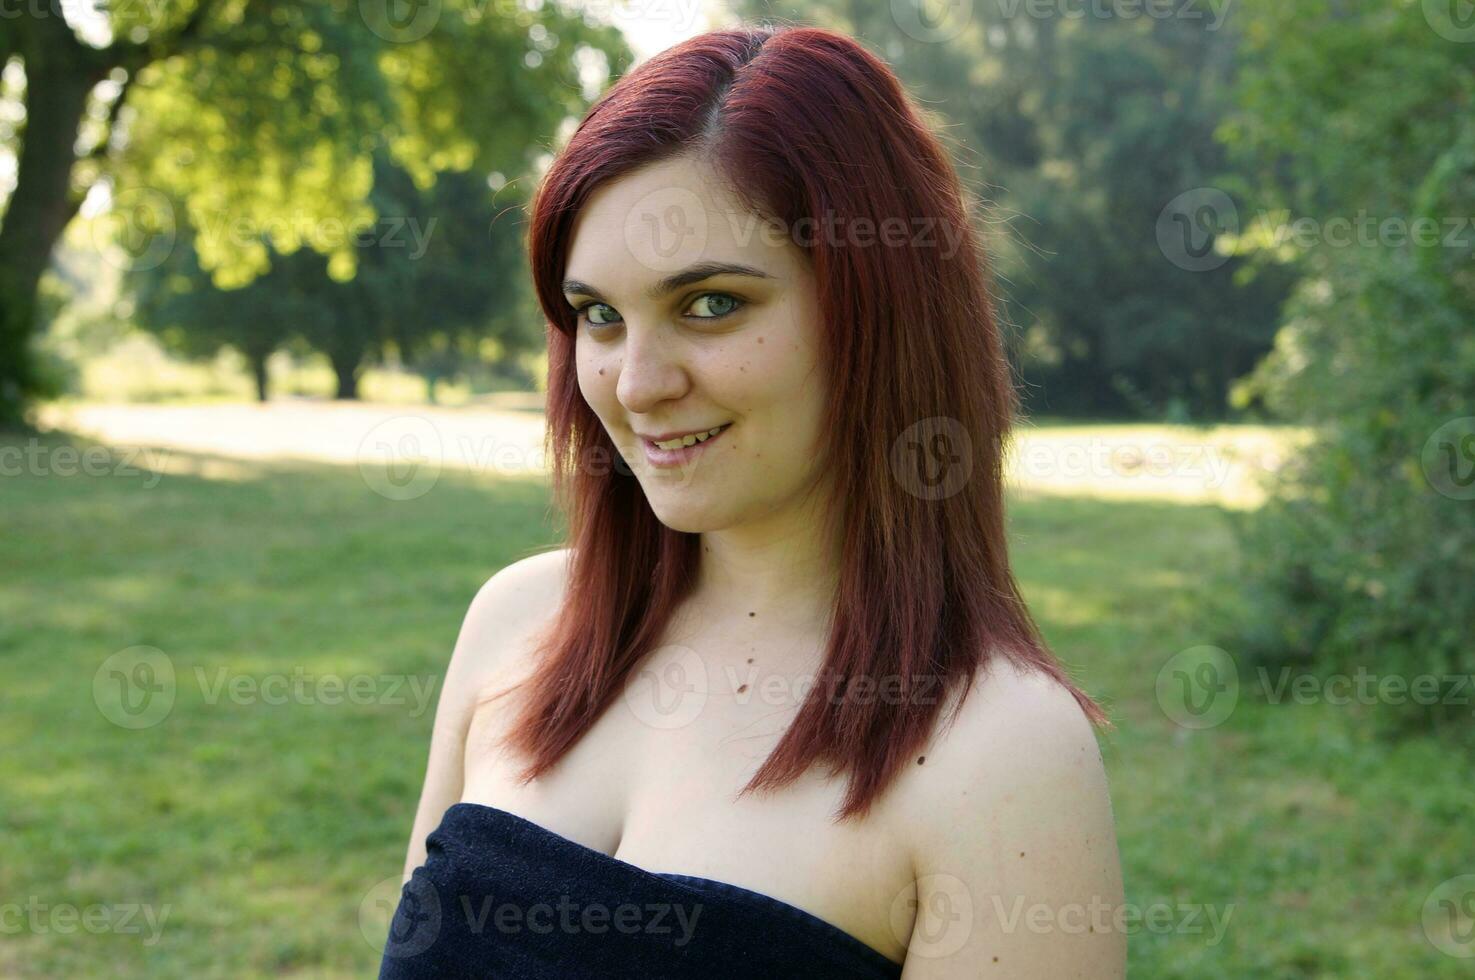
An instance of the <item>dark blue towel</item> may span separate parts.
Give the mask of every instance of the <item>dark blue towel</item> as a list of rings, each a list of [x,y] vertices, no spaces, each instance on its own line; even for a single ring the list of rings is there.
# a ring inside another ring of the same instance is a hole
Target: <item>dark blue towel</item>
[[[652,873],[574,841],[509,812],[480,804],[456,803],[447,810],[439,827],[427,837],[427,860],[405,884],[390,929],[379,976],[383,980],[465,977],[492,978],[733,978],[774,977],[837,978],[899,978],[902,967],[857,938],[810,913],[766,895],[725,882],[674,873]]]

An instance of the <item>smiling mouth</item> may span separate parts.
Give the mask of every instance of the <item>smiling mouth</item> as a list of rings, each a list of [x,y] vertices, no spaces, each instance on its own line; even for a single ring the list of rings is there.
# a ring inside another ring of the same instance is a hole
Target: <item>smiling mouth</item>
[[[700,444],[716,436],[729,427],[732,423],[726,423],[707,430],[701,430],[661,440],[657,440],[642,436],[642,440],[649,446],[666,451],[672,451]]]

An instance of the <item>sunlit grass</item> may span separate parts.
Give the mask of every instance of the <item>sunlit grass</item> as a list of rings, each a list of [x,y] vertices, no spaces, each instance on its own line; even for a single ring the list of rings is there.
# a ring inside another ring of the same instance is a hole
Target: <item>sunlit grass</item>
[[[211,479],[248,479],[251,471],[238,463],[241,458],[355,462],[408,434],[442,466],[489,474],[546,472],[540,394],[508,391],[477,396],[475,403],[429,405],[394,402],[280,398],[267,403],[187,401],[147,404],[67,400],[42,407],[42,425],[83,433],[117,448],[147,446],[139,462],[160,473],[195,474]],[[1253,508],[1262,501],[1264,483],[1310,435],[1296,427],[1241,425],[1029,424],[1018,427],[1006,450],[1007,482],[1016,494],[1215,504],[1237,509]]]
[[[270,675],[440,677],[470,596],[492,571],[554,539],[545,481],[446,470],[426,495],[396,502],[372,492],[355,465],[232,460],[231,479],[211,479],[206,457],[157,479],[30,473],[0,477],[6,531],[0,538],[0,665],[7,679],[0,743],[0,903],[168,907],[156,944],[140,934],[26,928],[0,937],[0,976],[228,977],[373,975],[379,955],[359,928],[361,904],[377,883],[398,874],[422,773],[433,708],[377,697],[356,703],[264,699],[211,692],[219,673],[253,682]],[[1474,801],[1467,762],[1431,739],[1387,744],[1367,738],[1356,705],[1265,705],[1245,698],[1221,726],[1196,732],[1174,725],[1155,702],[1155,676],[1172,653],[1214,640],[1201,585],[1233,556],[1233,540],[1219,505],[1183,501],[1017,493],[1011,513],[1012,557],[1049,642],[1118,723],[1105,738],[1129,903],[1234,907],[1222,943],[1183,928],[1131,934],[1134,977],[1456,977],[1469,963],[1440,954],[1421,933],[1421,906],[1436,884],[1475,867],[1467,826]],[[94,699],[94,677],[110,655],[138,644],[157,648],[175,665],[177,688],[168,718],[133,731],[109,721]]]
[[[1033,423],[1018,427],[1007,454],[1009,483],[1021,491],[1054,495],[1212,503],[1238,509],[1251,509],[1264,501],[1264,480],[1278,469],[1312,433],[1300,427],[1257,425],[1229,425]]]

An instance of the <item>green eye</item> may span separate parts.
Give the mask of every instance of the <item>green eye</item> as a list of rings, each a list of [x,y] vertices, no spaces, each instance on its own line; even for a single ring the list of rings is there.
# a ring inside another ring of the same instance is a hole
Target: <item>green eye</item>
[[[578,309],[575,313],[592,326],[603,326],[608,325],[614,321],[599,319],[594,319],[587,315],[592,310],[596,308],[602,307],[613,312],[613,308],[604,303],[598,302],[591,302]]]
[[[693,307],[699,306],[705,302],[710,312],[706,315],[698,318],[707,319],[718,319],[726,316],[741,307],[742,303],[734,297],[724,293],[713,292],[703,294],[693,303]]]
[[[711,321],[719,320],[728,316],[745,306],[745,301],[721,292],[702,293],[694,299],[688,310],[705,308],[705,312],[689,314],[690,318]],[[598,301],[591,301],[574,310],[577,319],[583,321],[593,331],[620,323],[619,314],[609,304]]]

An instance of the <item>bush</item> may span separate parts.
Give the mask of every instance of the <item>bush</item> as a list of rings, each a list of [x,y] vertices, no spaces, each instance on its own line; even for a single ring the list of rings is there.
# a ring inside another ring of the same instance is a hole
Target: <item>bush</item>
[[[1264,509],[1237,518],[1243,553],[1238,579],[1227,586],[1240,591],[1248,618],[1234,643],[1249,667],[1302,666],[1321,674],[1366,672],[1385,677],[1440,676],[1443,692],[1438,704],[1387,704],[1376,713],[1397,728],[1462,727],[1468,731],[1475,694],[1453,678],[1475,674],[1475,354],[1475,332],[1465,298],[1442,268],[1451,258],[1447,251],[1351,249],[1350,254],[1321,256],[1321,272],[1307,279],[1292,300],[1274,349],[1247,383],[1278,414],[1315,425],[1318,437],[1302,456],[1276,477]]]

